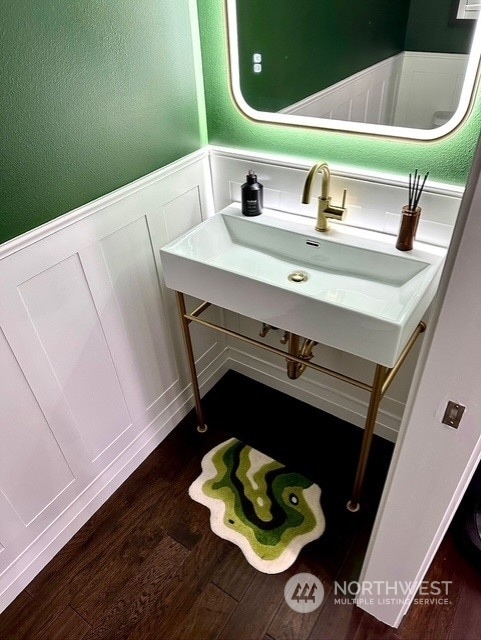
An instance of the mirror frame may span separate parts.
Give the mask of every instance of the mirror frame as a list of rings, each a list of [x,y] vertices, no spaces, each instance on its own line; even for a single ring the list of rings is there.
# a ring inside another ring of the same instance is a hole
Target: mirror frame
[[[430,129],[420,129],[390,125],[384,125],[293,115],[274,112],[266,112],[253,109],[243,98],[240,86],[236,0],[225,0],[227,24],[227,37],[231,92],[235,103],[242,113],[250,119],[259,122],[350,133],[399,138],[422,141],[428,141],[440,139],[451,133],[462,124],[471,110],[480,76],[481,56],[481,18],[477,21],[458,107],[450,120],[439,127]]]

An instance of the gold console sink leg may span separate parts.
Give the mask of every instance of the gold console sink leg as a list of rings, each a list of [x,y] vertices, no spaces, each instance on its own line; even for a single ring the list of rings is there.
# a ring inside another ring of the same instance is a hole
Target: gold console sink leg
[[[382,365],[377,365],[376,368],[364,430],[360,454],[351,498],[347,505],[348,510],[354,512],[359,511],[360,507],[359,501],[362,489],[375,426],[379,405],[383,395],[383,386],[390,369]]]
[[[186,317],[187,314],[184,297],[182,293],[177,291],[176,295],[184,341],[186,350],[192,385],[195,404],[195,408],[198,422],[197,431],[201,433],[206,432],[208,427],[205,422],[199,387],[192,344],[189,329],[189,323]]]

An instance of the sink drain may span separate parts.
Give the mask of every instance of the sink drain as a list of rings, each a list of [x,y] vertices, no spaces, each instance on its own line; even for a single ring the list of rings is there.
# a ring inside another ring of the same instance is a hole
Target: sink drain
[[[304,282],[308,280],[308,274],[302,271],[295,271],[289,275],[288,279],[293,282],[298,283]]]

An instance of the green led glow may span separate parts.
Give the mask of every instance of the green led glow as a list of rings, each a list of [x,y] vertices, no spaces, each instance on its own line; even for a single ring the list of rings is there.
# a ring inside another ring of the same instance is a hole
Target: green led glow
[[[200,146],[204,146],[208,144],[207,118],[204,95],[205,97],[205,91],[203,79],[202,60],[201,47],[199,29],[199,20],[196,0],[189,0],[189,6],[191,33],[192,42],[193,58],[195,73],[195,78],[199,127]]]
[[[425,142],[388,139],[357,134],[332,132],[260,123],[248,120],[238,109],[231,98],[228,79],[227,48],[225,25],[225,9],[223,1],[199,0],[199,12],[209,143],[253,151],[289,155],[313,161],[322,159],[335,164],[395,174],[406,175],[417,167],[421,172],[430,170],[430,179],[451,184],[465,184],[469,171],[481,127],[481,97],[478,91],[472,110],[465,122],[454,132],[442,140]]]

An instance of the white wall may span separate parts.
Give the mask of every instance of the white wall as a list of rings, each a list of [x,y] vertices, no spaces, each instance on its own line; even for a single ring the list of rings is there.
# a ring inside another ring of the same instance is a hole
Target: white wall
[[[479,220],[481,205],[481,146],[477,153],[442,280],[435,316],[436,321],[428,331],[425,347],[421,356],[419,374],[413,385],[401,434],[397,444],[361,577],[361,582],[381,584],[380,598],[366,598],[361,607],[387,624],[398,626],[425,575],[481,457],[481,406],[480,402],[481,374],[481,299],[478,293],[481,268],[481,226]],[[467,409],[457,430],[441,423],[448,400],[464,405]],[[395,584],[411,584],[408,597],[395,598]]]

